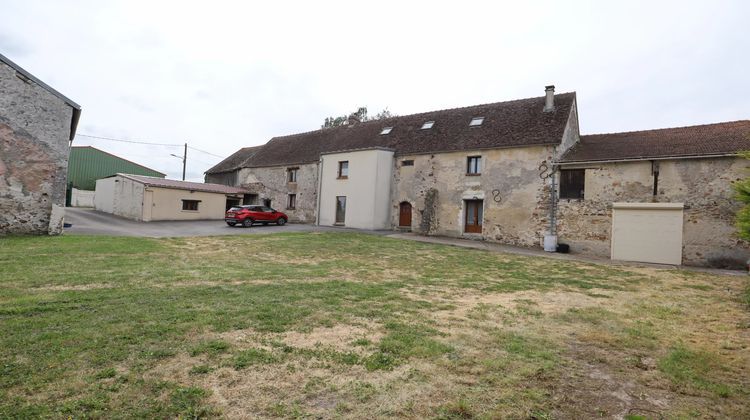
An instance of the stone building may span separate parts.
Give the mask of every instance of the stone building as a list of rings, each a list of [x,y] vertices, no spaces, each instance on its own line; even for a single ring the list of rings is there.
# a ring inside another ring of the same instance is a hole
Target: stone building
[[[733,217],[738,205],[732,198],[731,182],[743,176],[745,162],[734,154],[750,148],[750,121],[634,133],[580,136],[575,93],[554,94],[554,86],[547,86],[545,96],[361,122],[350,120],[347,125],[271,139],[266,145],[241,150],[218,166],[222,177],[257,194],[259,200],[286,209],[291,221],[373,229],[402,229],[424,234],[477,239],[528,247],[541,247],[545,236],[569,245],[573,252],[635,260],[694,265],[736,266],[750,256],[750,246],[735,235]],[[664,248],[664,255],[644,256],[635,254]],[[656,195],[652,194],[653,173],[659,177]],[[650,223],[662,229],[631,228]],[[205,179],[216,181],[210,170]]]
[[[58,234],[62,233],[66,188],[66,176],[69,151],[69,143],[73,140],[81,112],[80,106],[38,79],[4,56],[0,54],[0,234]]]

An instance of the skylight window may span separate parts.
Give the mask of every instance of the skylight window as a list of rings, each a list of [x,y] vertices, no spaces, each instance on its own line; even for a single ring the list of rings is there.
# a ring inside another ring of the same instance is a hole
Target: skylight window
[[[386,135],[390,133],[392,131],[393,127],[384,127],[380,133],[380,135]]]
[[[433,126],[435,122],[436,121],[427,121],[422,125],[421,129],[431,129]]]
[[[481,126],[484,120],[484,117],[473,117],[469,125],[470,127]]]

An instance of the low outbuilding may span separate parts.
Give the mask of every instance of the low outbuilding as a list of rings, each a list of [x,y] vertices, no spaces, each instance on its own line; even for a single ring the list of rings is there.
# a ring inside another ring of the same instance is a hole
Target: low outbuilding
[[[147,176],[127,174],[117,174],[96,181],[95,209],[104,212],[139,221],[176,220],[198,220],[223,219],[226,209],[241,203],[252,204],[253,197],[247,189],[216,184],[179,181]]]

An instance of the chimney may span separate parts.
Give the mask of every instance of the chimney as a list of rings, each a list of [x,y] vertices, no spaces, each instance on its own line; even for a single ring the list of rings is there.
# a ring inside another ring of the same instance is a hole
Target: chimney
[[[544,112],[551,112],[555,110],[554,101],[554,93],[555,87],[554,85],[550,85],[545,87],[545,91],[546,95],[545,102]]]

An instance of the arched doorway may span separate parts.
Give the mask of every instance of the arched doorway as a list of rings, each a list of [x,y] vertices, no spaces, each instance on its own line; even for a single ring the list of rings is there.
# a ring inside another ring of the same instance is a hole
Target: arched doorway
[[[399,227],[411,227],[412,223],[412,205],[408,202],[401,202],[399,206]]]

